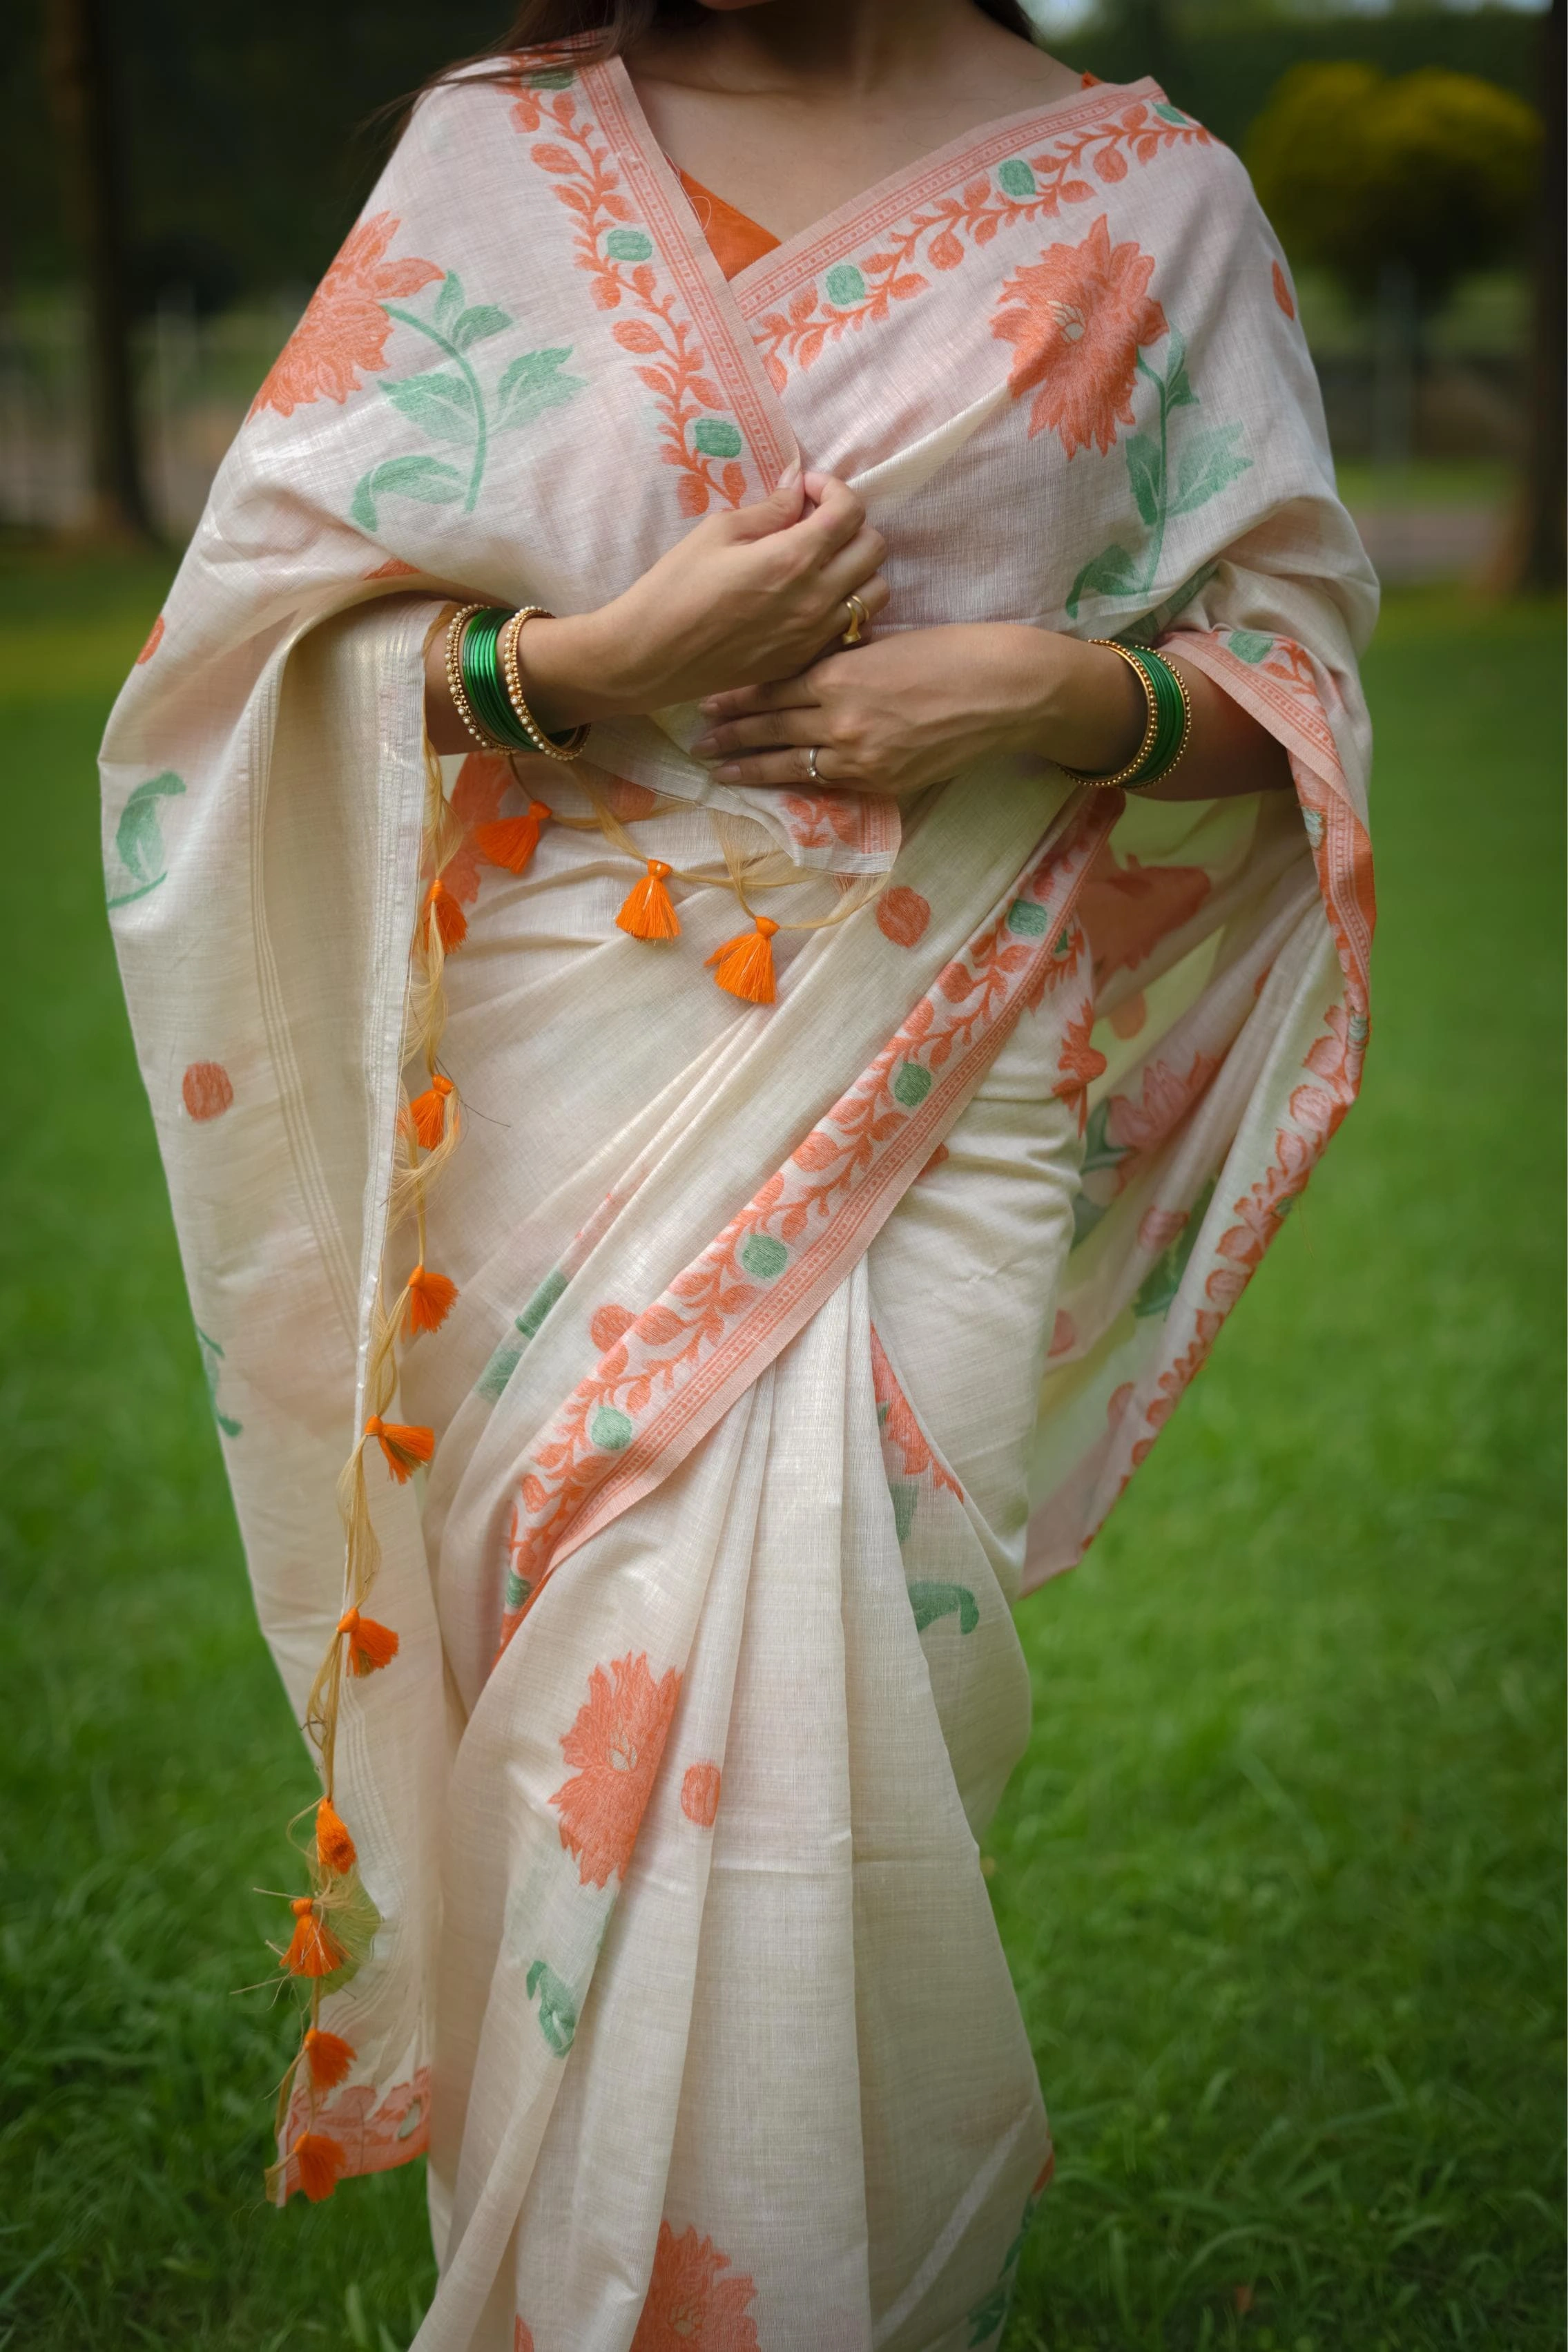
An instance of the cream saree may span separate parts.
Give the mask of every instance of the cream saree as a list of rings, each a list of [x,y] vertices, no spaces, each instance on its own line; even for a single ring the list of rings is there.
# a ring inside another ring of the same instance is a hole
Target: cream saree
[[[784,2352],[995,2346],[1051,2152],[1040,2088],[992,1921],[975,1841],[1029,1735],[1028,1680],[1009,1612],[1021,1591],[1078,1559],[1191,1379],[1360,1082],[1372,907],[1364,819],[1367,732],[1354,669],[1375,588],[1340,506],[1287,274],[1237,164],[1149,84],[1106,89],[988,126],[884,183],[726,285],[620,68],[550,58],[426,101],[244,428],[105,741],[106,851],[118,947],[264,1628],[321,1761],[330,1809],[300,1827],[302,1892],[279,1939],[312,2032],[281,2103],[277,2195],[427,2156],[440,2276],[421,2352]],[[422,651],[446,590],[576,610],[614,595],[707,509],[758,498],[795,454],[853,480],[890,541],[891,627],[998,618],[1176,645],[1282,740],[1297,797],[1149,806],[1080,791],[1043,764],[994,761],[906,802],[724,791],[687,754],[695,711],[594,730],[580,772],[425,758]],[[736,925],[737,871],[787,929],[774,1005],[737,1004],[702,969]],[[615,927],[644,856],[676,868],[681,939],[654,946]],[[551,812],[521,871],[486,854],[531,798]],[[455,1303],[421,1334],[407,1278],[417,1263],[456,1285]]]

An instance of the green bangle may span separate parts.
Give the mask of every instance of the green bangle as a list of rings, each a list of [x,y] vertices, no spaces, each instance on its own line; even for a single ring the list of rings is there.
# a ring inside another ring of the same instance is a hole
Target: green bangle
[[[1113,639],[1097,639],[1090,641],[1117,654],[1135,673],[1145,693],[1147,715],[1144,734],[1131,760],[1113,772],[1096,773],[1068,769],[1062,772],[1098,789],[1120,788],[1131,792],[1147,788],[1169,772],[1184,754],[1191,731],[1191,705],[1187,688],[1171,663],[1151,649],[1128,647]]]
[[[514,714],[501,676],[498,648],[500,632],[511,616],[506,608],[483,608],[470,619],[460,639],[458,660],[462,683],[478,725],[503,750],[528,752],[536,749]]]

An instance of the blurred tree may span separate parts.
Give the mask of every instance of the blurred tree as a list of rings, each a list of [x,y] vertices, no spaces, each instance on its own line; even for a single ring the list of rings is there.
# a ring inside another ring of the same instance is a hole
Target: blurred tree
[[[1422,310],[1434,309],[1461,274],[1496,261],[1523,241],[1537,175],[1542,127],[1535,110],[1511,93],[1474,77],[1429,67],[1390,79],[1368,64],[1301,65],[1286,74],[1249,131],[1245,152],[1259,196],[1293,259],[1329,266],[1360,297],[1375,293],[1392,267],[1406,275]]]
[[[95,529],[106,536],[141,540],[155,538],[141,471],[131,349],[131,291],[124,243],[125,195],[120,125],[105,0],[47,0],[47,59],[68,212],[80,249],[89,320],[91,469]]]
[[[1562,590],[1568,569],[1564,510],[1568,497],[1568,467],[1565,464],[1564,414],[1568,402],[1568,320],[1565,316],[1564,283],[1568,274],[1568,156],[1565,152],[1565,86],[1568,82],[1568,55],[1564,0],[1553,0],[1542,32],[1541,85],[1547,111],[1545,149],[1541,171],[1534,259],[1532,351],[1529,378],[1526,461],[1514,554],[1506,585],[1541,592]]]

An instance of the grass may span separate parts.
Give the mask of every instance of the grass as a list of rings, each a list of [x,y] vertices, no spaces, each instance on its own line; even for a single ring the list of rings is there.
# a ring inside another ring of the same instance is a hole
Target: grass
[[[1560,615],[1420,594],[1396,602],[1367,667],[1381,730],[1379,1019],[1366,1095],[1208,1368],[1086,1565],[1021,1612],[1037,1686],[1036,1736],[990,1838],[995,1896],[1061,2144],[1059,2179],[1026,2254],[1008,2352],[1245,2347],[1291,2352],[1561,2345],[1559,1347]],[[258,2188],[282,2031],[256,1993],[278,1907],[249,1890],[290,1883],[280,1824],[312,1783],[253,1619],[101,911],[91,759],[110,691],[144,634],[162,581],[151,566],[0,560],[0,686],[15,1043],[1,1196],[11,1257],[0,1300],[0,1386],[10,1451],[0,1516],[6,1633],[0,1675],[0,2343],[22,2352],[273,2352],[318,2341],[399,2352],[430,2284],[418,2168],[353,2185],[326,2209],[266,2210]]]

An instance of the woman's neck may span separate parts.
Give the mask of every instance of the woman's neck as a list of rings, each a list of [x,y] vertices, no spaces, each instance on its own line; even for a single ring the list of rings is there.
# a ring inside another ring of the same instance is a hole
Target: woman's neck
[[[698,26],[650,35],[625,60],[655,133],[674,160],[697,180],[780,237],[791,237],[869,186],[986,121],[1071,94],[1079,78],[1009,33],[967,0],[766,0],[766,5],[706,10]]]

